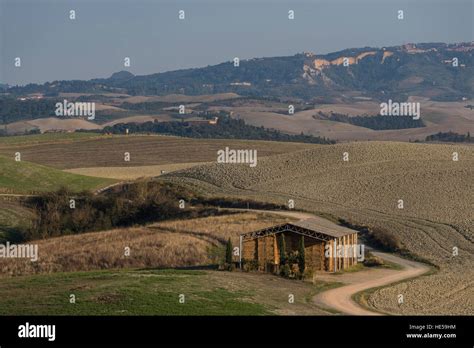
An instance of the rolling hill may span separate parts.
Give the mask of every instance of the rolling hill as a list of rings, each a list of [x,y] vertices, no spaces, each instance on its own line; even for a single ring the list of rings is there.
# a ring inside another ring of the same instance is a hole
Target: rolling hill
[[[0,191],[4,194],[21,194],[25,193],[53,191],[65,186],[74,192],[85,190],[91,190],[106,186],[116,181],[110,179],[96,178],[74,174],[66,173],[56,169],[24,161],[16,162],[15,160],[0,156]]]
[[[440,269],[436,273],[372,292],[369,298],[377,307],[390,312],[405,314],[473,314],[473,278],[474,228],[472,208],[474,204],[474,193],[472,183],[474,172],[474,147],[467,145],[438,145],[386,142],[362,142],[323,146],[295,153],[271,156],[261,159],[255,169],[243,165],[221,164],[204,165],[172,173],[162,178],[198,188],[203,192],[213,195],[265,200],[279,204],[294,200],[296,209],[305,210],[343,220],[361,228],[368,229],[378,236],[389,235],[395,242],[395,248],[418,259],[426,260]],[[402,307],[397,302],[397,296],[401,292],[406,300]],[[458,153],[459,161],[452,161],[453,151]],[[350,161],[343,161],[344,152],[348,153]],[[453,257],[454,246],[460,253]],[[399,200],[403,200],[403,208],[399,207]]]

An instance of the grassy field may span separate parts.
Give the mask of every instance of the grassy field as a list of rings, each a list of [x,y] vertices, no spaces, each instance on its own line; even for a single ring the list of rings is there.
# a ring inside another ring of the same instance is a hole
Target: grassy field
[[[166,136],[153,135],[147,136],[109,136],[103,135],[98,138],[89,135],[85,135],[76,139],[73,132],[70,139],[65,135],[61,135],[53,141],[50,134],[41,135],[23,142],[13,140],[17,137],[8,137],[8,142],[0,145],[0,154],[13,157],[15,152],[20,152],[23,160],[62,169],[100,167],[129,167],[198,162],[215,162],[217,158],[217,151],[227,146],[232,149],[254,149],[258,151],[258,158],[270,155],[293,152],[306,149],[314,148],[321,145],[283,142],[253,141],[216,139],[194,139]],[[125,151],[130,153],[130,161],[125,163],[124,156]]]
[[[255,168],[238,165],[210,165],[194,167],[184,171],[172,173],[161,179],[179,182],[211,195],[256,199],[283,204],[294,198],[296,208],[348,221],[355,225],[367,227],[381,235],[391,236],[404,251],[438,266],[439,272],[375,291],[370,297],[370,301],[387,312],[406,314],[474,314],[474,244],[472,208],[474,204],[474,187],[471,183],[474,176],[474,147],[465,145],[396,143],[392,142],[361,142],[326,146],[296,153],[278,155],[262,159]],[[407,300],[403,306],[398,306],[394,300],[402,292]],[[453,152],[459,153],[459,161],[452,161]],[[349,153],[349,161],[343,161],[343,152]],[[399,199],[403,199],[403,209],[398,207]],[[458,249],[459,255],[453,256],[453,247]]]
[[[0,285],[1,300],[0,315],[144,315],[220,315],[224,314],[233,315],[252,315],[267,314],[268,310],[262,305],[243,301],[251,295],[247,291],[233,292],[221,288],[211,289],[202,281],[206,278],[206,273],[201,271],[156,271],[146,271],[98,272],[59,274],[7,280]],[[76,304],[69,304],[69,294],[74,294],[77,300]],[[185,304],[179,304],[179,294],[185,294]]]
[[[65,186],[74,192],[96,189],[110,184],[116,181],[110,179],[96,178],[74,174],[66,173],[59,170],[36,164],[24,161],[16,162],[15,160],[0,156],[0,193],[25,193],[36,192],[53,191]]]
[[[29,227],[31,223],[31,219],[33,215],[33,212],[26,208],[22,206],[19,202],[15,201],[6,201],[0,198],[0,243],[4,243],[6,240],[15,241],[18,239],[18,231]]]
[[[0,275],[27,275],[36,273],[69,272],[116,268],[146,268],[155,267],[166,268],[216,265],[223,254],[226,241],[231,238],[233,245],[238,245],[239,234],[289,221],[282,217],[264,214],[245,213],[241,214],[223,215],[184,220],[165,221],[141,227],[123,228],[100,232],[93,232],[76,235],[71,235],[35,241],[38,245],[39,255],[38,261],[34,263],[24,259],[0,259]],[[125,247],[130,248],[130,256],[125,256]]]
[[[317,293],[339,285],[335,282],[321,282],[313,283],[289,280],[272,275],[238,272],[228,272],[197,270],[132,270],[61,273],[4,279],[0,283],[0,315],[266,315],[270,314],[303,315],[328,314],[313,304],[311,299]],[[295,303],[288,303],[288,294],[294,294]],[[69,302],[71,293],[75,295],[76,301],[75,305]],[[178,302],[182,293],[184,297],[184,303]]]

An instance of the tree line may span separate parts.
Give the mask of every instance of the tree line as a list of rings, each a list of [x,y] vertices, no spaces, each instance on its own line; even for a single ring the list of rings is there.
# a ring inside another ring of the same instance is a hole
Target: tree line
[[[453,132],[438,132],[438,133],[430,135],[425,138],[425,141],[430,142],[457,142],[455,143],[464,142],[470,143],[474,142],[474,138],[471,138],[470,132],[466,132],[468,133],[466,135],[460,134]]]
[[[325,144],[334,144],[335,141],[323,137],[301,134],[297,135],[293,135],[282,133],[277,130],[254,126],[246,124],[243,120],[226,117],[221,117],[215,126],[204,122],[197,124],[185,121],[179,122],[158,122],[157,120],[139,124],[135,123],[124,123],[106,127],[102,131],[103,133],[124,134],[128,131],[128,133],[155,133],[179,136],[193,138],[234,139],[260,140]]]
[[[424,123],[421,119],[415,120],[410,116],[384,116],[380,115],[368,116],[350,116],[336,113],[332,113],[329,115],[325,115],[320,111],[317,117],[324,119],[337,122],[341,122],[375,130],[386,130],[401,129],[425,127]]]

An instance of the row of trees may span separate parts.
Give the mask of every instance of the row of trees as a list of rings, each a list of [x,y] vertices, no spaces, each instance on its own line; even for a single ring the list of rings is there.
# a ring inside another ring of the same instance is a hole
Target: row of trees
[[[471,138],[470,131],[469,133],[468,131],[466,135],[460,134],[453,132],[440,132],[435,134],[427,136],[425,140],[429,142],[439,141],[440,142],[465,142],[469,143],[474,142],[474,138]]]
[[[239,120],[228,117],[221,117],[216,125],[206,124],[208,123],[198,124],[193,124],[186,122],[148,122],[139,124],[135,123],[117,124],[103,129],[103,133],[125,134],[127,129],[129,133],[155,133],[173,135],[185,137],[196,138],[231,139],[265,140],[270,141],[298,142],[324,144],[334,144],[335,140],[330,140],[324,137],[320,137],[302,134],[298,135],[291,135],[283,133],[277,130],[269,129],[262,127],[257,127],[246,124],[243,120]]]
[[[410,116],[384,116],[380,115],[370,116],[350,116],[342,114],[332,113],[328,116],[320,112],[318,115],[321,118],[326,119],[331,121],[347,123],[358,126],[375,130],[380,130],[403,129],[425,127],[424,123],[421,119],[415,120]]]

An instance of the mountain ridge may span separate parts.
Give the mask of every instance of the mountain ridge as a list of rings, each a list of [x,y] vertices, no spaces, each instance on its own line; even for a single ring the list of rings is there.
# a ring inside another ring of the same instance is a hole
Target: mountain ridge
[[[317,98],[335,99],[343,93],[352,96],[362,96],[377,99],[386,99],[388,94],[393,99],[405,100],[412,95],[427,97],[436,100],[457,100],[474,97],[474,42],[452,44],[436,43],[407,44],[399,46],[377,48],[369,47],[347,49],[321,55],[309,52],[304,52],[289,56],[242,59],[236,67],[232,61],[204,67],[184,69],[144,75],[136,75],[124,70],[115,73],[108,78],[100,78],[83,81],[78,80],[48,82],[42,85],[32,84],[22,87],[9,87],[8,92],[16,94],[31,93],[87,92],[92,93],[117,92],[133,95],[164,95],[173,93],[194,95],[232,92],[247,96],[300,99],[307,101],[313,101]]]

